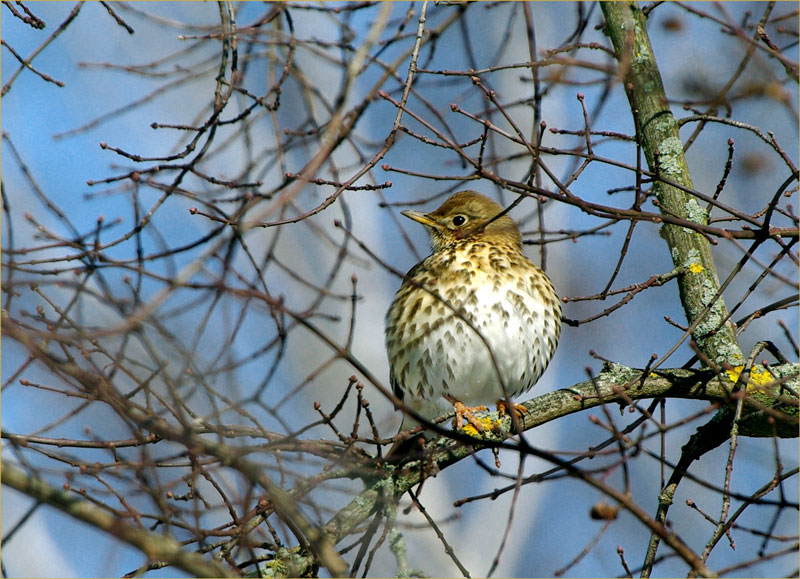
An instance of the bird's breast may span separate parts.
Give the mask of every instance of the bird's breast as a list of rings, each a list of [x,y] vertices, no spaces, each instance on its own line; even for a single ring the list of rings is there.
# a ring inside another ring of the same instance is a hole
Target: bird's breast
[[[554,351],[560,327],[560,312],[554,312],[552,286],[542,272],[520,254],[474,250],[449,254],[447,261],[425,268],[424,288],[404,283],[390,311],[387,321],[387,345],[394,378],[411,400],[438,401],[444,393],[470,404],[491,403],[505,396],[516,396],[530,389],[542,374]],[[434,417],[438,408],[433,405],[430,418]],[[447,410],[447,403],[443,402],[440,410]]]

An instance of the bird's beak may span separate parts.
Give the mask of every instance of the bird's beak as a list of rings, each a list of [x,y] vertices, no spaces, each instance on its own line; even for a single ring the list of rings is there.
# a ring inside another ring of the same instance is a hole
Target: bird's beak
[[[435,228],[439,226],[437,222],[424,213],[419,211],[408,210],[406,211],[402,211],[401,214],[408,218],[421,224],[426,226]]]

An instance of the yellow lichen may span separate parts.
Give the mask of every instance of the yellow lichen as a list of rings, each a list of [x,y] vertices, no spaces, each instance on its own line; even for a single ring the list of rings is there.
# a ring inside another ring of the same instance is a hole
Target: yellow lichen
[[[772,374],[767,370],[759,366],[751,369],[749,379],[747,385],[748,389],[758,389],[771,383],[774,381]],[[737,382],[744,367],[740,365],[727,370],[726,372],[731,382]]]
[[[475,416],[483,428],[483,430],[479,431],[471,424],[467,422],[462,426],[462,430],[464,433],[474,437],[482,437],[484,432],[489,432],[493,430],[495,426],[500,421],[495,421],[488,415],[481,416]]]
[[[737,381],[740,374],[744,367],[745,366],[736,366],[726,371],[727,374],[730,380],[735,383]]]
[[[690,272],[694,273],[696,274],[701,272],[704,271],[704,267],[698,262],[693,262],[689,267]]]
[[[477,430],[472,425],[468,423],[468,424],[464,425],[462,429],[463,432],[471,436],[476,436],[479,434]]]

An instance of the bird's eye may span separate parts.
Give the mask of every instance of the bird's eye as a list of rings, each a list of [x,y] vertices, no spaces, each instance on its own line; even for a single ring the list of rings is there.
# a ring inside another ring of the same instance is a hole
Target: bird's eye
[[[453,217],[452,221],[454,226],[459,227],[465,224],[468,220],[466,216],[462,215],[457,215]]]

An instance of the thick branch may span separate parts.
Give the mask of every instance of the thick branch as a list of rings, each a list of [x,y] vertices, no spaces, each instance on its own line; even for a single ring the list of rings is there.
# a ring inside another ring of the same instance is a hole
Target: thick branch
[[[736,400],[731,396],[736,382],[730,380],[727,374],[717,375],[708,370],[666,369],[651,373],[641,381],[643,371],[609,363],[603,371],[594,378],[563,389],[548,393],[524,403],[527,410],[521,420],[522,429],[527,430],[564,416],[606,404],[630,405],[633,401],[664,397],[702,400],[730,405]],[[764,436],[764,431],[758,423],[774,417],[776,425],[769,433],[785,437],[798,437],[798,400],[793,393],[797,392],[800,367],[796,364],[787,364],[769,368],[776,381],[759,388],[759,399],[748,395],[745,401],[750,413],[744,417],[740,435]],[[333,542],[338,542],[357,529],[373,511],[382,494],[378,491],[386,479],[382,479],[360,495],[328,522],[325,529]],[[521,447],[501,440],[478,441],[453,433],[453,438],[464,438],[474,443],[472,450],[456,440],[435,440],[428,443],[425,449],[428,466],[427,471],[438,471],[472,454],[473,450],[488,447],[509,447],[519,451]],[[397,497],[421,481],[423,474],[418,461],[409,466],[397,477],[394,490]],[[764,404],[767,397],[773,399],[773,404]],[[747,390],[756,391],[754,384]]]
[[[641,144],[649,167],[654,173],[693,189],[679,133],[679,126],[670,109],[657,64],[646,29],[646,17],[636,2],[601,2],[606,22],[606,30],[612,41],[620,64],[631,109],[636,112],[640,125]],[[683,307],[699,348],[710,360],[721,366],[725,362],[735,365],[742,364],[743,356],[737,342],[733,325],[728,320],[728,312],[720,292],[720,285],[709,244],[705,237],[687,228],[665,222],[661,233],[669,248],[674,265],[685,273],[678,280]],[[657,180],[654,189],[662,212],[703,225],[708,225],[708,215],[695,198],[679,188]]]

